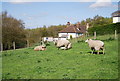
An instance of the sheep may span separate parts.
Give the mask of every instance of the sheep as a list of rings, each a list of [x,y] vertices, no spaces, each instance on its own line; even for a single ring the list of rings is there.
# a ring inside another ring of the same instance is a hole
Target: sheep
[[[103,55],[104,53],[104,49],[105,51],[104,46],[104,42],[103,42],[99,40],[96,40],[88,39],[84,42],[87,42],[92,51],[92,54],[94,50],[95,51],[96,49],[97,53],[98,54],[99,54],[99,50],[103,50]]]
[[[68,44],[67,48],[65,47],[60,47],[60,49],[65,50],[72,48],[72,44],[70,44],[72,43]]]
[[[59,50],[59,48],[64,49],[70,49],[71,47],[71,43],[67,40],[56,40],[58,41],[54,41],[54,43]]]
[[[34,51],[42,51],[46,50],[46,47],[42,45],[40,46],[36,46],[34,49]]]

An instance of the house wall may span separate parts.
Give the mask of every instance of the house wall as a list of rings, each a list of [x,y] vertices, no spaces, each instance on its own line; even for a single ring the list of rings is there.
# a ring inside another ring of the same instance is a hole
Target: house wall
[[[54,40],[66,40],[66,38],[54,38]]]
[[[120,17],[113,17],[113,23],[115,23],[120,22]]]
[[[53,37],[43,37],[43,41],[47,41],[52,42],[53,41]]]
[[[73,37],[71,38],[76,38],[77,37],[77,33],[68,33],[68,38],[69,40],[71,35]]]
[[[75,38],[80,36],[84,34],[72,33],[59,33],[58,36],[61,37],[63,35],[68,35],[67,39],[70,39],[70,36],[72,36],[72,38]]]

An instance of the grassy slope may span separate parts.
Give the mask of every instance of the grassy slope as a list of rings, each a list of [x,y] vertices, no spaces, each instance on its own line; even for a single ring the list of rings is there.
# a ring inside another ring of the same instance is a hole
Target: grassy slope
[[[105,52],[107,54],[103,55],[89,54],[90,50],[88,46],[85,42],[78,42],[80,43],[74,42],[73,44],[73,48],[69,50],[57,50],[53,44],[52,44],[49,46],[48,46],[46,51],[33,51],[33,48],[28,48],[12,51],[7,51],[3,52],[3,78],[10,79],[20,79],[18,78],[27,79],[114,79],[118,77],[118,66],[117,68],[118,62],[118,55],[117,44],[117,40],[114,40],[110,41],[105,41],[104,40],[106,49]],[[108,39],[107,36],[101,36],[97,38],[102,40],[104,39]]]
[[[2,57],[1,59],[2,55],[0,52],[0,81],[2,78]]]

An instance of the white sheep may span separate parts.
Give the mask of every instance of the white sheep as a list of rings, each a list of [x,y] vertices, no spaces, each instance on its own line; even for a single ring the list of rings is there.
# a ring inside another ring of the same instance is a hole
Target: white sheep
[[[99,40],[96,40],[88,39],[84,42],[87,42],[92,51],[92,54],[94,50],[95,51],[96,49],[97,53],[98,54],[99,54],[99,50],[103,50],[103,55],[104,53],[104,42],[103,42]]]
[[[54,43],[59,50],[59,48],[64,49],[70,49],[71,47],[71,43],[67,40],[56,40],[58,41],[54,41]]]
[[[67,47],[68,48],[64,47],[60,47],[60,49],[65,50],[72,48],[72,44],[70,42]]]
[[[46,47],[42,45],[40,46],[36,46],[34,49],[34,51],[42,51],[46,50]]]

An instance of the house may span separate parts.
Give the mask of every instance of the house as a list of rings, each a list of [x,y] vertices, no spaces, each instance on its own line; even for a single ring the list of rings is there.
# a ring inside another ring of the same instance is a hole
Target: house
[[[59,32],[58,34],[59,38],[67,38],[65,39],[75,38],[79,37],[86,33],[87,27],[88,29],[88,23],[87,26],[84,26],[80,25],[79,21],[77,24],[73,25],[70,24],[70,22],[67,22],[67,27],[60,31]]]
[[[120,10],[113,12],[112,15],[113,19],[113,23],[115,23],[120,22]]]
[[[51,42],[55,39],[52,37],[43,37],[43,41],[46,41]]]

